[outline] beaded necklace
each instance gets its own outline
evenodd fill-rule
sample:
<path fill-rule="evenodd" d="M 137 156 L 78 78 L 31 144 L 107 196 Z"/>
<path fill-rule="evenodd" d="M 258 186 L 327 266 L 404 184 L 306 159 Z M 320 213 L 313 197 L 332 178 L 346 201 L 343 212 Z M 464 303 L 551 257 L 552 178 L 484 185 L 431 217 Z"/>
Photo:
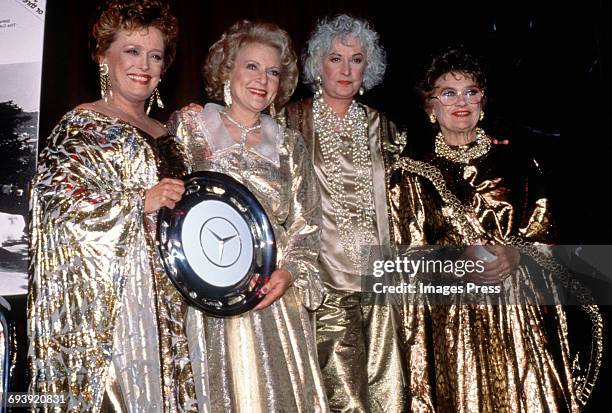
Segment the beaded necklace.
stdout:
<path fill-rule="evenodd" d="M 368 126 L 365 111 L 360 108 L 354 100 L 343 118 L 338 117 L 321 98 L 315 98 L 313 102 L 313 117 L 315 130 L 318 135 L 324 165 L 323 169 L 330 187 L 331 202 L 336 221 L 340 242 L 347 256 L 355 267 L 359 269 L 362 263 L 362 246 L 371 246 L 376 242 L 373 232 L 375 217 L 372 192 L 373 185 L 372 178 L 372 164 L 369 147 Z M 351 212 L 348 207 L 345 195 L 348 191 L 343 182 L 343 175 L 340 163 L 340 153 L 347 155 L 352 155 L 352 164 L 355 174 L 355 212 Z M 342 137 L 347 137 L 351 140 L 348 146 L 343 145 Z"/>
<path fill-rule="evenodd" d="M 435 153 L 439 156 L 451 161 L 466 164 L 475 159 L 485 154 L 490 150 L 491 146 L 490 140 L 481 128 L 476 128 L 476 134 L 475 145 L 471 146 L 467 145 L 451 146 L 446 143 L 441 132 L 436 135 L 435 142 Z"/>

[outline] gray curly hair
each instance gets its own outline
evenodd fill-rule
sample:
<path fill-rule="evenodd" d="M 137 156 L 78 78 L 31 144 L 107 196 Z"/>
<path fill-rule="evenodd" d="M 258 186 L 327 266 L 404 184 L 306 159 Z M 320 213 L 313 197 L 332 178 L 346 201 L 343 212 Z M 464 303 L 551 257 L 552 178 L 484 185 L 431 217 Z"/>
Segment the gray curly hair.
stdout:
<path fill-rule="evenodd" d="M 363 87 L 368 90 L 382 82 L 386 67 L 386 54 L 379 41 L 379 34 L 372 29 L 366 20 L 355 18 L 345 14 L 341 14 L 331 19 L 326 18 L 318 22 L 309 40 L 303 55 L 304 73 L 304 83 L 309 85 L 314 93 L 317 88 L 317 79 L 322 73 L 322 58 L 330 49 L 334 40 L 339 37 L 343 41 L 349 37 L 354 37 L 359 39 L 365 50 L 366 60 L 366 67 L 364 73 Z"/>

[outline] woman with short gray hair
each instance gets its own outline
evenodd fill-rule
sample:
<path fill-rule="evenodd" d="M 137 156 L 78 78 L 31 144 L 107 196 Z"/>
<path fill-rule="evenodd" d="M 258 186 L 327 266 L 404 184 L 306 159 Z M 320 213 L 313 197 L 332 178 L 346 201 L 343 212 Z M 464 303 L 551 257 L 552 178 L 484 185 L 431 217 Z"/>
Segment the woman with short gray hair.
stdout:
<path fill-rule="evenodd" d="M 397 160 L 405 145 L 405 136 L 380 112 L 356 101 L 356 97 L 382 82 L 386 66 L 385 53 L 379 42 L 379 36 L 365 20 L 343 14 L 319 22 L 309 40 L 303 57 L 305 82 L 311 86 L 314 97 L 288 104 L 281 115 L 281 121 L 302 133 L 313 162 L 322 201 L 321 249 L 318 258 L 321 277 L 327 288 L 327 296 L 316 312 L 316 323 L 318 354 L 328 397 L 332 411 L 395 412 L 410 410 L 407 394 L 418 398 L 418 390 L 408 389 L 408 369 L 404 364 L 406 350 L 399 335 L 399 320 L 397 308 L 385 305 L 365 305 L 362 300 L 361 276 L 362 250 L 364 246 L 388 245 L 390 241 L 386 199 L 386 168 Z"/>
<path fill-rule="evenodd" d="M 312 91 L 316 93 L 318 86 L 317 79 L 322 77 L 323 63 L 323 57 L 331 48 L 335 39 L 339 38 L 343 42 L 350 37 L 358 39 L 363 47 L 367 60 L 362 83 L 363 90 L 369 90 L 382 82 L 386 68 L 386 54 L 379 41 L 379 34 L 371 29 L 368 22 L 342 14 L 331 20 L 323 20 L 316 28 L 309 41 L 303 57 L 304 69 L 304 83 L 310 85 Z"/>

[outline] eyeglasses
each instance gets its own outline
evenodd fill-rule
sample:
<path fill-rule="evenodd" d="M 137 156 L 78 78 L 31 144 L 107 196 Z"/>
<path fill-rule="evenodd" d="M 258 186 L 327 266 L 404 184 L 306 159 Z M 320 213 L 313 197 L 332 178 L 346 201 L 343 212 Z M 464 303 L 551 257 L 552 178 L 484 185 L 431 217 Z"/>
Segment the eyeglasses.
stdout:
<path fill-rule="evenodd" d="M 443 89 L 438 96 L 432 96 L 431 99 L 438 99 L 442 105 L 446 106 L 450 106 L 456 104 L 459 100 L 460 96 L 464 97 L 466 103 L 471 104 L 476 104 L 481 102 L 484 95 L 483 91 L 478 88 L 474 87 L 470 87 L 465 89 L 459 93 L 454 89 Z"/>

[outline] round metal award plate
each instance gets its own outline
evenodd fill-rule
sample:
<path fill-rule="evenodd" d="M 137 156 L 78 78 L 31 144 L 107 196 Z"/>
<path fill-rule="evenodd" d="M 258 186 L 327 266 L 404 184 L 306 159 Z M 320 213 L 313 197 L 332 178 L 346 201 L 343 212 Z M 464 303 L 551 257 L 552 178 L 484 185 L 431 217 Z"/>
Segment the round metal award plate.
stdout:
<path fill-rule="evenodd" d="M 209 171 L 199 171 L 185 177 L 185 193 L 174 209 L 161 208 L 158 218 L 158 234 L 159 248 L 166 272 L 176 287 L 191 304 L 211 315 L 220 316 L 236 315 L 252 309 L 262 298 L 260 291 L 274 270 L 276 262 L 276 247 L 272 226 L 262 206 L 246 187 L 228 175 Z"/>

